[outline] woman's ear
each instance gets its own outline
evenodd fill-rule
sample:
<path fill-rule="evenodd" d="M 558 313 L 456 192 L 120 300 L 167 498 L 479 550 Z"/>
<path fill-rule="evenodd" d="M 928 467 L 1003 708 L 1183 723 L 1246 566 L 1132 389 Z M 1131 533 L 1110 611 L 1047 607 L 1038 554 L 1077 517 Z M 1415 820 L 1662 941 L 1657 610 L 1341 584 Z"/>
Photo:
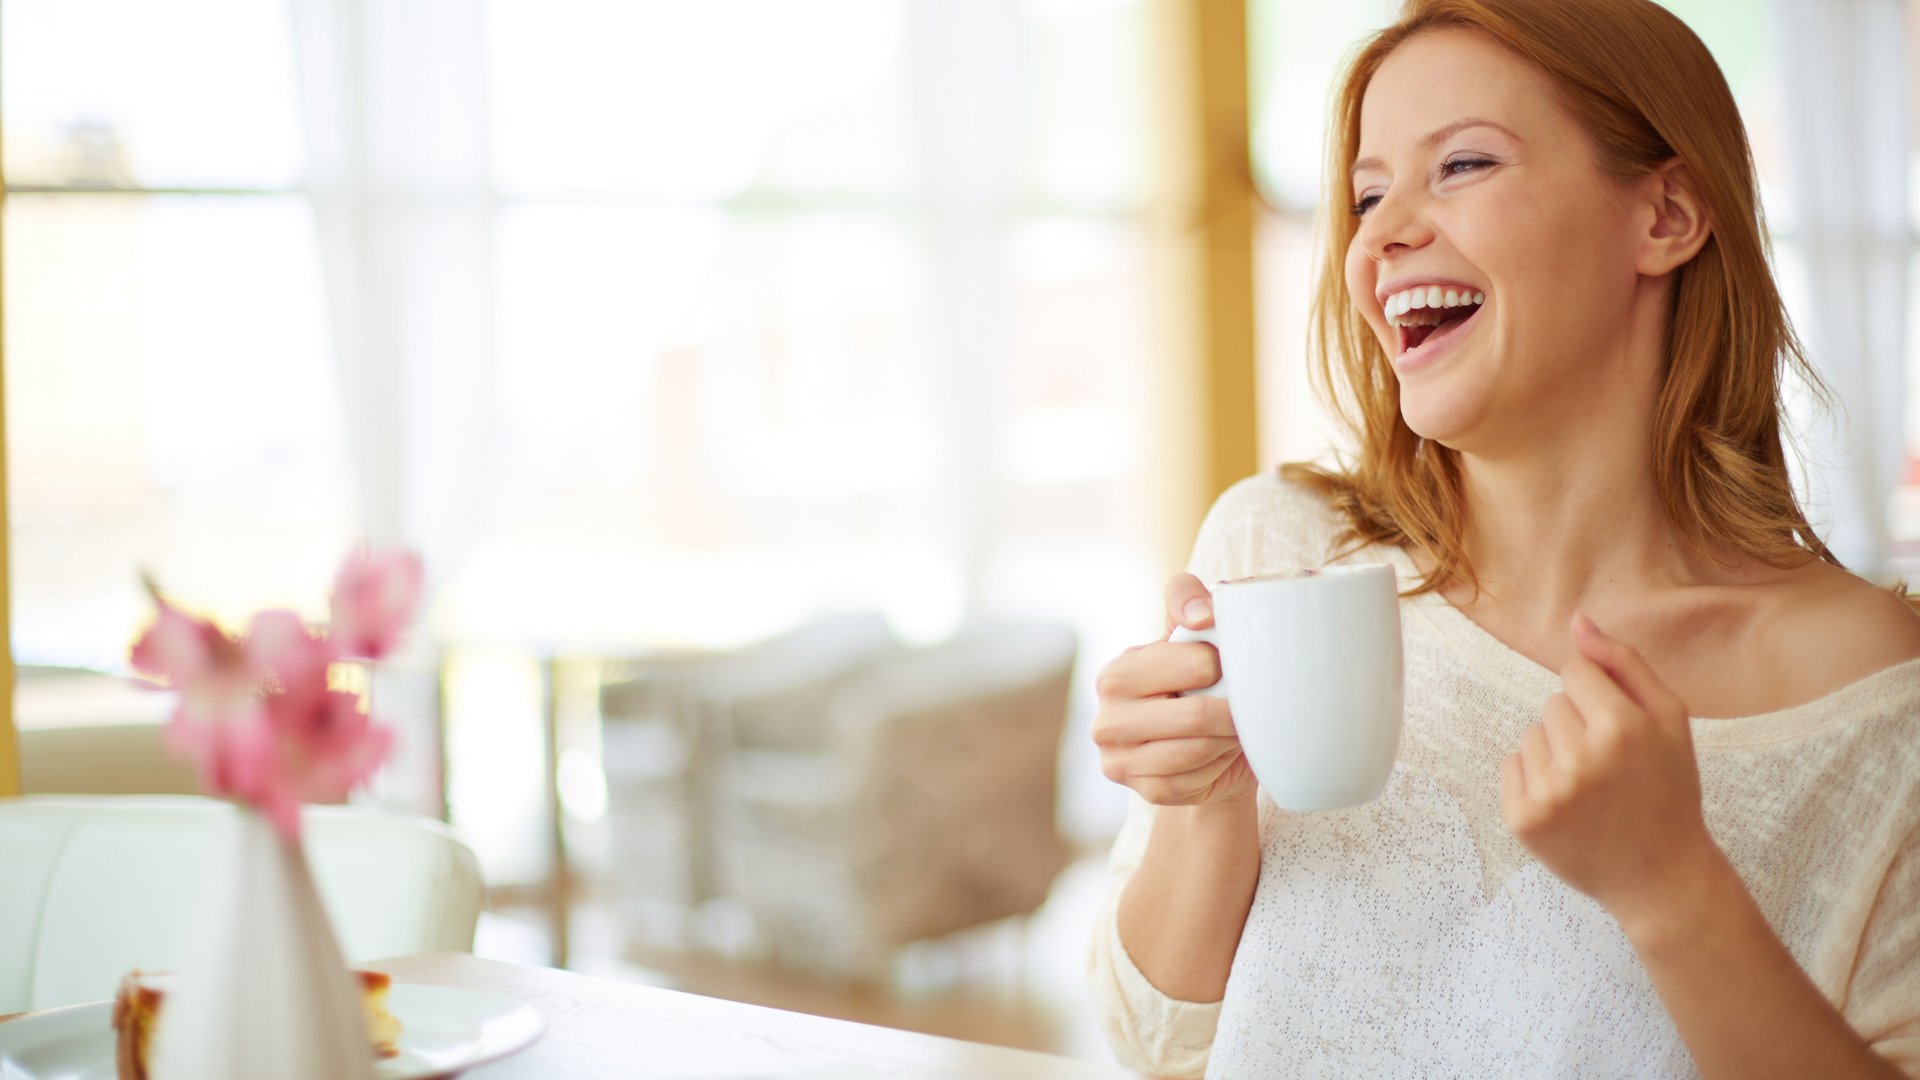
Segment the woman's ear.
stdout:
<path fill-rule="evenodd" d="M 1650 216 L 1636 268 L 1640 274 L 1652 277 L 1665 275 L 1691 260 L 1709 239 L 1712 227 L 1705 206 L 1694 189 L 1691 175 L 1677 157 L 1665 163 L 1641 182 Z"/>

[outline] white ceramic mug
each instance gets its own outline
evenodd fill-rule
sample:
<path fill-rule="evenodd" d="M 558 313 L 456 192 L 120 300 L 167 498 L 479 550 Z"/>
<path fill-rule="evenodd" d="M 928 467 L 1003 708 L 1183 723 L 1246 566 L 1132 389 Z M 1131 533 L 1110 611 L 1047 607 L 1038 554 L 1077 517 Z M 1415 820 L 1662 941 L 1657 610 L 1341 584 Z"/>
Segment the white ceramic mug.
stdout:
<path fill-rule="evenodd" d="M 1223 675 L 1219 682 L 1196 693 L 1228 699 L 1241 745 L 1256 778 L 1278 806 L 1291 812 L 1336 809 L 1370 801 L 1384 790 L 1397 754 L 1403 714 L 1402 640 L 1395 572 L 1388 564 L 1365 564 L 1223 582 L 1213 587 L 1214 628 L 1198 632 L 1176 627 L 1171 641 L 1203 641 L 1216 645 Z"/>

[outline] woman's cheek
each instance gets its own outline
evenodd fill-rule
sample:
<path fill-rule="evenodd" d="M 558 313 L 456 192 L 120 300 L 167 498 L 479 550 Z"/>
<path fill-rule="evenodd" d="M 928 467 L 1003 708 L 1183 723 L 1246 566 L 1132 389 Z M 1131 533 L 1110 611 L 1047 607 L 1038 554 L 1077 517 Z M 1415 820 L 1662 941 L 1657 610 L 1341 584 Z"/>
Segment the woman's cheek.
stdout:
<path fill-rule="evenodd" d="M 1355 299 L 1371 294 L 1373 287 L 1373 275 L 1369 258 L 1356 238 L 1349 242 L 1343 262 L 1344 279 L 1350 292 Z"/>
<path fill-rule="evenodd" d="M 1375 280 L 1369 260 L 1357 243 L 1350 244 L 1344 265 L 1345 281 L 1349 295 L 1349 301 L 1363 316 L 1377 338 L 1384 342 L 1386 333 L 1385 316 L 1373 299 Z"/>

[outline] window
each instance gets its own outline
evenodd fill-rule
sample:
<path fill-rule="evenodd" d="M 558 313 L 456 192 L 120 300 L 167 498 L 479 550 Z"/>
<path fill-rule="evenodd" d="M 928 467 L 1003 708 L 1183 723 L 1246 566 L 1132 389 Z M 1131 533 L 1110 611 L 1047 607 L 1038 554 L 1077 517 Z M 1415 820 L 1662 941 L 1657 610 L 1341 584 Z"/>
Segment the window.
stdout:
<path fill-rule="evenodd" d="M 422 9 L 359 4 L 350 29 L 302 7 L 234 1 L 18 0 L 4 6 L 7 341 L 16 649 L 22 662 L 116 669 L 148 610 L 136 574 L 145 567 L 181 597 L 230 617 L 272 602 L 316 610 L 318 586 L 357 537 L 398 537 L 425 549 L 434 592 L 425 628 L 441 644 L 570 643 L 581 652 L 643 642 L 724 646 L 785 628 L 818 607 L 879 606 L 909 635 L 930 638 L 983 611 L 1060 617 L 1081 629 L 1085 670 L 1157 629 L 1161 562 L 1141 479 L 1152 457 L 1146 13 L 1142 0 L 708 0 L 504 0 Z M 1070 736 L 1068 816 L 1105 828 L 1116 800 Z M 519 705 L 449 725 L 454 759 L 533 717 Z"/>
<path fill-rule="evenodd" d="M 5 232 L 8 433 L 14 652 L 19 663 L 116 669 L 149 608 L 137 575 L 146 569 L 179 594 L 230 616 L 268 603 L 314 609 L 313 583 L 323 582 L 357 530 L 336 377 L 329 358 L 313 221 L 298 186 L 302 161 L 284 7 L 237 0 L 195 0 L 159 6 L 116 0 L 19 0 L 4 7 Z"/>

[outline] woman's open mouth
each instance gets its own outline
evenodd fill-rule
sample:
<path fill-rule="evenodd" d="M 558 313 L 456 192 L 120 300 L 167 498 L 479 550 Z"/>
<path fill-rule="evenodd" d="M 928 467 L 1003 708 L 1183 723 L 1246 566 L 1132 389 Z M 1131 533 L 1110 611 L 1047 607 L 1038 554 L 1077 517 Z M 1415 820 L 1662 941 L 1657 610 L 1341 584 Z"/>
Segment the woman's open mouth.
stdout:
<path fill-rule="evenodd" d="M 1438 357 L 1448 343 L 1463 336 L 1477 317 L 1485 302 L 1485 293 L 1472 289 L 1434 285 L 1416 287 L 1398 292 L 1387 298 L 1384 307 L 1388 323 L 1398 331 L 1398 350 L 1393 359 L 1395 367 L 1403 373 L 1424 366 Z"/>

